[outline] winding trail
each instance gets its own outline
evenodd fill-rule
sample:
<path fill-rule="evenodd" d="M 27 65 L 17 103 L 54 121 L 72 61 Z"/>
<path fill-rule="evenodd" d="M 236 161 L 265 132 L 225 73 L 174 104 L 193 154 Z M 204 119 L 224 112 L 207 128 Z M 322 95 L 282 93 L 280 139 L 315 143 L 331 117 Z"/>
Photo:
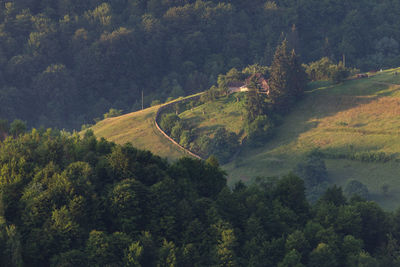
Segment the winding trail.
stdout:
<path fill-rule="evenodd" d="M 200 156 L 183 147 L 164 132 L 159 125 L 158 120 L 159 122 L 160 117 L 165 109 L 167 109 L 173 105 L 183 102 L 182 103 L 192 100 L 198 99 L 205 93 L 203 92 L 198 94 L 185 98 L 175 101 L 162 105 L 157 111 L 155 118 L 155 125 L 159 132 L 164 136 L 171 142 L 180 149 L 186 153 L 198 159 L 203 160 Z"/>

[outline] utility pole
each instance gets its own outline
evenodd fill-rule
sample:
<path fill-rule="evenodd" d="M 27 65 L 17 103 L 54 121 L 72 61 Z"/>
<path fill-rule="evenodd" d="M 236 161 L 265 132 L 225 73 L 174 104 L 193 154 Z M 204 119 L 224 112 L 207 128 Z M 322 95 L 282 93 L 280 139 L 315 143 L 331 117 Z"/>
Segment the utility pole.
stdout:
<path fill-rule="evenodd" d="M 343 54 L 342 57 L 343 66 L 345 67 L 345 54 Z"/>
<path fill-rule="evenodd" d="M 142 111 L 144 108 L 144 103 L 143 90 L 142 91 Z"/>

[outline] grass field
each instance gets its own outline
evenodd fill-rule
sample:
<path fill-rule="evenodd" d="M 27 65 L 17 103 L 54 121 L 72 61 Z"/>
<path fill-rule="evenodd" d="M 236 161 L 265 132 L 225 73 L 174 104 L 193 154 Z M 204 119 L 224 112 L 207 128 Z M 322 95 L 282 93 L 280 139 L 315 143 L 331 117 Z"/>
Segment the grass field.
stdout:
<path fill-rule="evenodd" d="M 224 166 L 229 174 L 231 184 L 238 180 L 250 181 L 254 176 L 269 176 L 282 175 L 293 169 L 304 157 L 306 153 L 316 148 L 325 151 L 344 154 L 362 152 L 384 152 L 396 159 L 400 159 L 400 76 L 392 74 L 397 70 L 388 70 L 365 79 L 347 81 L 340 85 L 319 84 L 323 86 L 308 91 L 305 97 L 284 120 L 283 124 L 276 128 L 276 134 L 261 147 L 244 149 L 234 161 Z M 389 210 L 400 206 L 400 164 L 394 160 L 386 163 L 367 163 L 358 161 L 342 159 L 326 159 L 329 178 L 332 184 L 345 185 L 349 179 L 356 179 L 367 185 L 373 199 Z M 380 188 L 385 183 L 389 185 L 389 196 L 383 196 Z"/>
<path fill-rule="evenodd" d="M 190 125 L 190 128 L 195 130 L 197 136 L 204 136 L 202 135 L 212 136 L 212 133 L 219 127 L 224 127 L 229 131 L 234 132 L 240 136 L 243 136 L 243 124 L 242 111 L 244 108 L 244 93 L 240 94 L 237 94 L 224 97 L 212 102 L 207 103 L 181 113 L 180 118 Z"/>
<path fill-rule="evenodd" d="M 129 142 L 139 149 L 144 149 L 149 150 L 153 153 L 171 160 L 174 160 L 184 156 L 184 153 L 167 140 L 166 138 L 159 133 L 154 124 L 154 119 L 159 106 L 160 105 L 121 116 L 112 118 L 109 118 L 99 122 L 91 128 L 97 137 L 103 137 L 110 141 L 122 144 Z"/>

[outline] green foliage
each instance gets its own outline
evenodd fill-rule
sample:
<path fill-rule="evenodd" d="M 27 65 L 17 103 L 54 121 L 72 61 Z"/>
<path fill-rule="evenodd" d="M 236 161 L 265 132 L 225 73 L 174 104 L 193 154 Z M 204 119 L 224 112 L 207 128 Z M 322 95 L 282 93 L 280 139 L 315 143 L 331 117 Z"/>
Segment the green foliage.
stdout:
<path fill-rule="evenodd" d="M 2 134 L 6 134 L 9 132 L 10 124 L 9 126 L 8 120 L 4 119 L 0 119 L 0 133 Z"/>
<path fill-rule="evenodd" d="M 350 74 L 349 70 L 345 68 L 345 67 L 342 62 L 338 62 L 340 63 L 338 65 L 334 65 L 330 67 L 331 78 L 333 82 L 338 83 L 339 83 L 346 79 Z"/>
<path fill-rule="evenodd" d="M 176 114 L 172 113 L 167 113 L 169 114 L 163 114 L 161 118 L 160 125 L 161 128 L 168 134 L 170 134 L 176 123 L 180 121 L 180 119 Z"/>
<path fill-rule="evenodd" d="M 112 266 L 264 266 L 346 266 L 392 264 L 398 263 L 398 241 L 399 231 L 398 214 L 386 213 L 375 203 L 353 198 L 347 203 L 338 187 L 330 188 L 314 206 L 306 201 L 304 181 L 293 174 L 278 178 L 258 178 L 256 184 L 246 185 L 242 182 L 230 189 L 227 185 L 226 173 L 220 168 L 215 156 L 206 161 L 184 158 L 172 163 L 150 153 L 136 149 L 130 144 L 121 146 L 98 139 L 89 130 L 82 138 L 75 134 L 69 136 L 62 132 L 50 129 L 46 131 L 34 130 L 19 138 L 9 138 L 0 145 L 0 262 L 2 266 Z M 313 170 L 323 168 L 323 164 L 315 159 L 310 159 Z M 226 130 L 219 130 L 219 143 L 228 138 Z"/>
<path fill-rule="evenodd" d="M 358 181 L 353 179 L 354 180 L 349 180 L 346 185 L 344 190 L 345 194 L 349 197 L 356 195 L 357 195 L 365 199 L 369 199 L 369 193 L 368 189 L 365 185 Z"/>
<path fill-rule="evenodd" d="M 9 133 L 14 136 L 18 136 L 26 132 L 27 128 L 26 122 L 21 121 L 23 120 L 15 119 L 10 125 Z"/>
<path fill-rule="evenodd" d="M 266 73 L 265 68 L 253 63 L 258 62 L 265 66 L 271 63 L 273 56 L 273 49 L 284 37 L 288 39 L 290 49 L 295 48 L 305 63 L 325 56 L 335 61 L 346 55 L 346 66 L 357 66 L 366 70 L 395 66 L 400 62 L 396 15 L 400 9 L 388 0 L 373 4 L 366 0 L 359 1 L 343 6 L 331 1 L 318 2 L 312 1 L 257 1 L 247 4 L 237 1 L 224 2 L 212 1 L 135 1 L 113 0 L 80 2 L 69 0 L 50 2 L 21 1 L 3 2 L 0 17 L 1 32 L 0 69 L 0 113 L 11 120 L 21 118 L 34 126 L 40 125 L 73 128 L 102 115 L 112 106 L 126 111 L 131 109 L 134 103 L 140 103 L 142 90 L 144 91 L 146 107 L 156 95 L 161 101 L 169 96 L 176 97 L 204 90 L 217 82 L 219 74 L 245 67 L 244 73 Z M 336 80 L 341 80 L 342 75 L 339 71 Z M 234 71 L 228 76 L 235 77 Z M 295 22 L 302 26 L 291 25 Z"/>
<path fill-rule="evenodd" d="M 177 121 L 173 127 L 172 126 L 171 133 L 171 137 L 174 139 L 179 141 L 184 130 L 184 126 L 181 121 Z"/>
<path fill-rule="evenodd" d="M 150 105 L 152 107 L 158 105 L 162 104 L 161 103 L 161 101 L 159 100 L 153 100 Z"/>
<path fill-rule="evenodd" d="M 291 55 L 288 50 L 288 43 L 286 39 L 278 46 L 275 52 L 274 59 L 271 66 L 269 84 L 270 88 L 269 97 L 275 109 L 281 112 L 287 112 L 297 98 L 301 97 L 306 86 L 307 80 L 306 74 L 294 50 L 293 49 Z"/>
<path fill-rule="evenodd" d="M 272 133 L 273 124 L 269 118 L 265 115 L 259 115 L 253 121 L 248 124 L 246 128 L 248 139 L 250 143 L 250 144 L 255 145 L 261 144 L 267 142 L 268 138 Z"/>
<path fill-rule="evenodd" d="M 179 144 L 183 146 L 184 147 L 188 147 L 189 145 L 192 141 L 193 137 L 190 131 L 188 130 L 184 130 L 181 132 Z"/>
<path fill-rule="evenodd" d="M 215 131 L 214 136 L 207 145 L 207 150 L 203 151 L 211 155 L 215 155 L 220 162 L 224 163 L 228 161 L 232 156 L 235 152 L 239 145 L 238 137 L 235 133 L 227 131 L 225 128 L 220 128 Z"/>
<path fill-rule="evenodd" d="M 139 240 L 138 242 L 135 242 L 130 245 L 128 250 L 125 255 L 125 261 L 124 259 L 125 266 L 134 267 L 140 267 L 142 266 L 140 263 L 143 252 L 143 248 L 140 244 Z"/>
<path fill-rule="evenodd" d="M 122 115 L 122 110 L 118 110 L 113 108 L 111 108 L 108 112 L 103 115 L 104 119 L 109 118 L 116 117 Z"/>

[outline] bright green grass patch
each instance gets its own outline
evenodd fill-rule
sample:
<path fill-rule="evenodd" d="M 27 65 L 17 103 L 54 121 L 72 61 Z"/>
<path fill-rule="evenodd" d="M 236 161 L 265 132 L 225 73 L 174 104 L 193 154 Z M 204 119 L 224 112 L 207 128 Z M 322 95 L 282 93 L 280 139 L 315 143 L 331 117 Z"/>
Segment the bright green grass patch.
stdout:
<path fill-rule="evenodd" d="M 212 135 L 218 127 L 224 127 L 229 131 L 233 132 L 239 135 L 243 135 L 244 120 L 243 116 L 244 112 L 244 103 L 245 93 L 238 93 L 220 98 L 215 101 L 206 103 L 179 114 L 180 118 L 184 120 L 189 125 L 191 129 L 194 129 L 197 136 L 212 136 Z"/>

